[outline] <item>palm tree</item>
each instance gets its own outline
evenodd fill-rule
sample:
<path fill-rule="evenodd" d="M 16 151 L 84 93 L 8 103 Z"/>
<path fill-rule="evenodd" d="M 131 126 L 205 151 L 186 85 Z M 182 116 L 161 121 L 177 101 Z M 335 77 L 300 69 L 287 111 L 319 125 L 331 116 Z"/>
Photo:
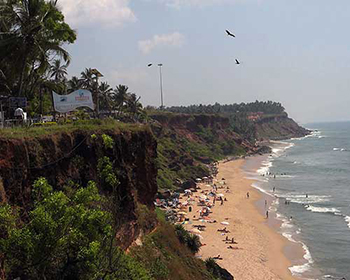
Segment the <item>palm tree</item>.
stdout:
<path fill-rule="evenodd" d="M 0 64 L 11 79 L 14 89 L 20 97 L 25 93 L 29 93 L 33 86 L 46 71 L 50 67 L 49 61 L 52 56 L 57 55 L 67 62 L 70 58 L 68 52 L 61 47 L 62 43 L 73 43 L 76 38 L 76 34 L 63 20 L 64 18 L 61 12 L 56 7 L 56 1 L 34 0 L 23 0 L 19 1 L 13 0 L 1 1 L 0 6 L 1 21 L 0 24 L 1 33 L 0 38 Z"/>
<path fill-rule="evenodd" d="M 67 82 L 68 86 L 68 90 L 72 92 L 73 91 L 80 89 L 81 87 L 82 82 L 81 81 L 78 77 L 74 76 Z"/>
<path fill-rule="evenodd" d="M 113 98 L 114 103 L 118 111 L 118 115 L 120 115 L 121 111 L 123 110 L 124 106 L 126 103 L 129 95 L 128 88 L 127 86 L 123 85 L 118 85 L 114 91 Z"/>
<path fill-rule="evenodd" d="M 101 110 L 102 109 L 107 109 L 110 113 L 111 115 L 111 97 L 113 90 L 107 82 L 102 82 L 99 87 L 100 101 Z"/>
<path fill-rule="evenodd" d="M 91 68 L 87 68 L 82 72 L 81 73 L 81 79 L 80 77 L 81 82 L 81 86 L 85 89 L 92 91 L 92 92 L 96 90 L 96 79 L 94 76 L 94 74 Z"/>
<path fill-rule="evenodd" d="M 134 93 L 133 93 L 129 95 L 126 103 L 127 105 L 127 111 L 130 112 L 131 115 L 134 120 L 136 118 L 134 117 L 138 115 L 143 111 L 142 108 L 143 108 L 141 103 L 139 101 L 141 97 L 136 97 L 138 96 Z"/>
<path fill-rule="evenodd" d="M 67 68 L 68 64 L 65 64 L 61 65 L 61 60 L 57 59 L 55 59 L 53 65 L 50 66 L 51 79 L 52 78 L 54 78 L 55 82 L 60 82 L 64 81 L 67 74 Z"/>

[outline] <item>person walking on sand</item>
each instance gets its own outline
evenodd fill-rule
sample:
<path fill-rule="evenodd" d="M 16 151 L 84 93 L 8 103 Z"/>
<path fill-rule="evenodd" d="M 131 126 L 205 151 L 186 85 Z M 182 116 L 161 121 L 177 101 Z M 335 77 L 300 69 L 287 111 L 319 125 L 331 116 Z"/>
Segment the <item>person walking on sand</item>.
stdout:
<path fill-rule="evenodd" d="M 249 199 L 249 192 L 247 192 L 246 197 L 247 195 L 247 199 Z"/>
<path fill-rule="evenodd" d="M 269 212 L 267 211 L 266 211 L 266 218 L 267 220 L 269 216 Z"/>
<path fill-rule="evenodd" d="M 274 193 L 276 188 L 274 187 L 273 187 L 273 191 Z"/>
<path fill-rule="evenodd" d="M 267 205 L 267 200 L 265 200 L 265 209 Z"/>

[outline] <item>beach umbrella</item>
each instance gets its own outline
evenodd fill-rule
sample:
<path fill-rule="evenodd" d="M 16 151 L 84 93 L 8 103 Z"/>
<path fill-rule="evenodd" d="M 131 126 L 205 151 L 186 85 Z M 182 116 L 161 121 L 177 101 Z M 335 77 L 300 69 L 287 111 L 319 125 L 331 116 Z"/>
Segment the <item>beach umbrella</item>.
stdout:
<path fill-rule="evenodd" d="M 206 198 L 207 200 L 207 196 L 205 195 L 201 195 L 200 198 L 205 200 Z"/>
<path fill-rule="evenodd" d="M 186 188 L 185 193 L 191 193 L 192 191 L 188 189 L 187 190 Z"/>
<path fill-rule="evenodd" d="M 200 178 L 196 178 L 197 183 L 198 182 L 202 181 L 202 179 Z"/>
<path fill-rule="evenodd" d="M 220 223 L 223 225 L 229 225 L 229 222 L 224 221 Z"/>
<path fill-rule="evenodd" d="M 224 197 L 224 194 L 220 193 L 216 195 L 219 197 Z"/>
<path fill-rule="evenodd" d="M 208 184 L 204 186 L 208 187 L 212 187 L 211 186 L 210 184 Z"/>

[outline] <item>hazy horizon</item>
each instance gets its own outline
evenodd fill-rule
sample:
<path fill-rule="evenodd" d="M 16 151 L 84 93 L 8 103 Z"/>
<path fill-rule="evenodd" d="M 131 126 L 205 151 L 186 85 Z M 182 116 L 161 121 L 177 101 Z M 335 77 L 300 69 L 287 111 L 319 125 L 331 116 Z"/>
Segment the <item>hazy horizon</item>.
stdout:
<path fill-rule="evenodd" d="M 276 0 L 143 0 L 136 1 L 122 0 L 105 0 L 101 1 L 83 0 L 58 0 L 68 23 L 78 31 L 78 40 L 67 48 L 72 55 L 72 62 L 68 70 L 70 75 L 78 75 L 86 68 L 98 68 L 104 75 L 103 81 L 108 81 L 111 86 L 122 84 L 128 85 L 129 89 L 142 97 L 141 101 L 145 105 L 160 106 L 158 67 L 147 68 L 148 63 L 163 63 L 164 87 L 164 101 L 166 106 L 198 104 L 226 104 L 264 100 L 272 100 L 282 103 L 291 117 L 302 123 L 350 120 L 350 110 L 346 107 L 350 102 L 350 83 L 347 75 L 350 69 L 350 55 L 348 48 L 350 40 L 344 31 L 349 24 L 350 2 L 343 0 L 335 2 L 323 0 L 296 1 Z M 237 38 L 228 37 L 224 29 L 229 29 Z M 236 58 L 241 61 L 241 65 L 235 65 Z"/>

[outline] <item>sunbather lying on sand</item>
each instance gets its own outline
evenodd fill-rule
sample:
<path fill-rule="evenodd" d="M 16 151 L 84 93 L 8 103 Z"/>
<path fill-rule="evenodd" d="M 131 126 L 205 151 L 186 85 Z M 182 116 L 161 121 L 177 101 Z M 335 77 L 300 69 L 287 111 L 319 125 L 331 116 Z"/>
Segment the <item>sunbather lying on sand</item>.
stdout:
<path fill-rule="evenodd" d="M 229 233 L 231 232 L 227 230 L 226 227 L 223 229 L 219 229 L 216 231 L 225 233 Z"/>
<path fill-rule="evenodd" d="M 214 261 L 215 259 L 218 260 L 222 260 L 223 258 L 219 255 L 215 257 L 213 257 Z"/>
<path fill-rule="evenodd" d="M 234 247 L 230 245 L 230 246 L 227 247 L 227 249 L 239 249 L 241 248 L 235 247 Z"/>

